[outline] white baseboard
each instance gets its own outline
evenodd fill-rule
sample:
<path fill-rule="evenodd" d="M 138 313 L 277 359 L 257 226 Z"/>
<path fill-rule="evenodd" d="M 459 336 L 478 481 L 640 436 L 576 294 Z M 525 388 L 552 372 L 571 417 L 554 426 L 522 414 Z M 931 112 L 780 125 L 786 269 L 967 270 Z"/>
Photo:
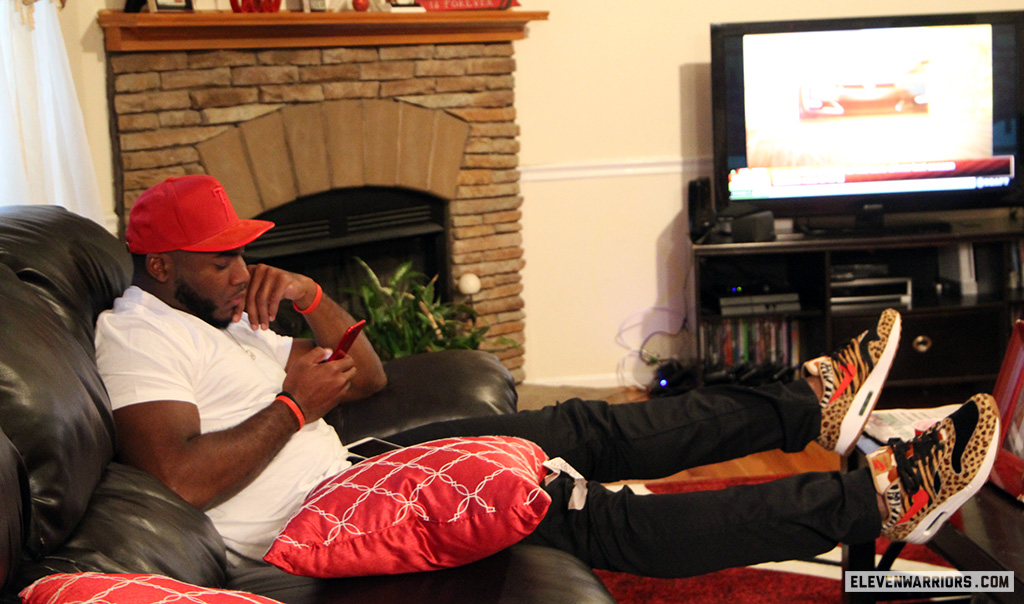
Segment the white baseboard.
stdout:
<path fill-rule="evenodd" d="M 616 375 L 612 373 L 613 374 L 565 376 L 538 379 L 534 378 L 528 378 L 524 383 L 529 385 L 550 386 L 572 386 L 596 388 L 612 388 L 621 386 Z"/>

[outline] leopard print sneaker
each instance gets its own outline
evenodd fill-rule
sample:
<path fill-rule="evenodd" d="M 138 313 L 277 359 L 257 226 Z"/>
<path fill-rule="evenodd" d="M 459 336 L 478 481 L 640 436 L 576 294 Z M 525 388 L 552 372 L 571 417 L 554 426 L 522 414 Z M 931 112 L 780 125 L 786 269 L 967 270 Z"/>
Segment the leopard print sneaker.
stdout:
<path fill-rule="evenodd" d="M 860 436 L 864 426 L 878 399 L 899 345 L 901 330 L 901 317 L 898 311 L 889 308 L 881 314 L 873 334 L 866 331 L 830 355 L 811 360 L 803 365 L 804 377 L 817 377 L 821 379 L 823 394 L 820 403 L 822 407 L 822 423 L 817 442 L 825 448 L 845 456 L 852 450 Z"/>
<path fill-rule="evenodd" d="M 894 439 L 886 446 L 868 455 L 868 463 L 875 481 L 876 490 L 884 497 L 889 515 L 883 519 L 882 535 L 894 541 L 924 543 L 931 539 L 946 520 L 983 486 L 993 466 L 998 451 L 997 438 L 1000 432 L 999 412 L 993 396 L 978 393 L 954 412 L 909 442 Z"/>

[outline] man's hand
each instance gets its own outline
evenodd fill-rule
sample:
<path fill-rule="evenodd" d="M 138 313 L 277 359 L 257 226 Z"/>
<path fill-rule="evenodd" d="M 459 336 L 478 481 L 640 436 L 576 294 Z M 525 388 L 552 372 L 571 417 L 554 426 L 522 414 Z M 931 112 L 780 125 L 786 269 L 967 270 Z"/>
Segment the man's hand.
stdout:
<path fill-rule="evenodd" d="M 314 333 L 314 340 L 295 339 L 286 368 L 288 375 L 284 389 L 296 397 L 296 401 L 307 414 L 307 422 L 317 418 L 338 403 L 364 398 L 383 388 L 387 382 L 380 360 L 364 334 L 360 334 L 350 350 L 346 363 L 331 362 L 322 368 L 311 367 L 328 356 L 312 351 L 335 347 L 355 319 L 326 293 L 322 292 L 319 304 L 310 313 L 302 315 Z M 313 305 L 318 291 L 317 283 L 308 277 L 263 264 L 247 266 L 250 277 L 244 301 L 234 312 L 234 321 L 240 320 L 243 311 L 247 312 L 252 329 L 268 329 L 271 322 L 275 320 L 282 301 L 289 300 L 300 308 L 307 309 Z M 306 409 L 305 397 L 310 398 L 310 409 Z"/>
<path fill-rule="evenodd" d="M 349 356 L 333 362 L 327 363 L 321 362 L 332 353 L 328 348 L 316 347 L 289 363 L 286 377 L 282 389 L 290 393 L 303 412 L 307 423 L 318 420 L 340 402 L 352 388 L 358 372 L 354 358 Z"/>
<path fill-rule="evenodd" d="M 305 300 L 311 304 L 316 291 L 316 283 L 308 277 L 262 264 L 248 265 L 250 278 L 243 305 L 236 309 L 233 320 L 237 322 L 241 317 L 243 310 L 248 313 L 249 320 L 253 329 L 268 329 L 271 322 L 275 320 L 282 300 L 290 300 L 302 307 Z"/>

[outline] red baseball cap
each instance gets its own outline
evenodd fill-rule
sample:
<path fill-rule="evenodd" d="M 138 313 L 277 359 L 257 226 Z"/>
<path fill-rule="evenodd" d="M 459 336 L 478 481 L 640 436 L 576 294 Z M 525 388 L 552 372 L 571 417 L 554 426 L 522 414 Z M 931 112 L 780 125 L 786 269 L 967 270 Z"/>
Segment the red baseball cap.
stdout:
<path fill-rule="evenodd" d="M 220 182 L 210 175 L 191 175 L 170 178 L 142 193 L 132 206 L 125 235 L 129 251 L 136 254 L 160 253 L 176 250 L 203 252 L 213 252 L 237 249 L 253 241 L 274 226 L 273 222 L 262 220 L 240 219 Z"/>

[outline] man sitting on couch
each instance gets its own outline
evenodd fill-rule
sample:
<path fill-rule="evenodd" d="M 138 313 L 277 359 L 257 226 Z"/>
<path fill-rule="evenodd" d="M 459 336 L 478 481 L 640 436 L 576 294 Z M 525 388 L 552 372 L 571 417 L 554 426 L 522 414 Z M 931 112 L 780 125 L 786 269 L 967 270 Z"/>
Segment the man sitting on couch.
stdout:
<path fill-rule="evenodd" d="M 535 411 L 433 423 L 388 438 L 404 446 L 450 436 L 507 435 L 534 441 L 550 458 L 561 457 L 590 480 L 584 506 L 569 506 L 574 481 L 563 476 L 544 487 L 553 498 L 548 513 L 526 541 L 564 549 L 594 567 L 654 576 L 687 576 L 750 563 L 814 556 L 843 543 L 871 542 L 882 533 L 895 540 L 926 542 L 944 519 L 984 484 L 992 463 L 999 415 L 989 395 L 978 395 L 914 442 L 894 442 L 869 456 L 869 467 L 849 473 L 807 473 L 764 484 L 709 492 L 643 496 L 606 490 L 600 482 L 661 477 L 692 467 L 775 448 L 798 452 L 813 440 L 844 455 L 852 449 L 879 394 L 899 342 L 900 315 L 888 309 L 874 330 L 853 339 L 833 354 L 806 363 L 804 380 L 756 388 L 720 386 L 626 406 L 577 399 Z M 348 466 L 345 447 L 321 417 L 334 407 L 366 396 L 386 386 L 381 363 L 363 335 L 341 362 L 321 363 L 354 319 L 307 277 L 263 265 L 246 266 L 243 248 L 273 226 L 270 222 L 239 219 L 220 184 L 210 176 L 171 178 L 140 195 L 131 211 L 126 237 L 135 264 L 133 284 L 99 320 L 96 331 L 97 362 L 111 398 L 122 460 L 157 476 L 184 499 L 208 513 L 239 566 L 260 560 L 311 488 Z M 305 316 L 316 341 L 279 336 L 267 329 L 286 300 Z"/>

